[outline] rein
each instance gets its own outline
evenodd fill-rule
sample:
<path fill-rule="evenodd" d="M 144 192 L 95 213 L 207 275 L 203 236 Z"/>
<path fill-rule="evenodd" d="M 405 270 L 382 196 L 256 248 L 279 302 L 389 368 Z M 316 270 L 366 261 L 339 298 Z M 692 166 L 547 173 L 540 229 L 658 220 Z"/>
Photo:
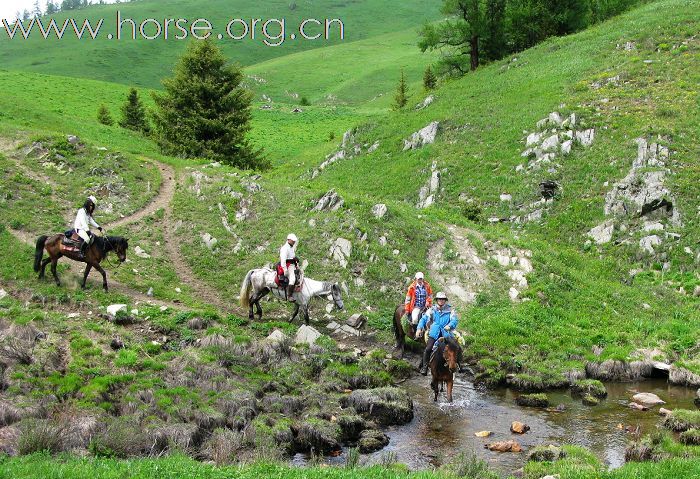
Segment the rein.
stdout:
<path fill-rule="evenodd" d="M 116 250 L 113 244 L 109 239 L 108 235 L 104 235 L 103 238 L 104 241 L 109 244 L 110 249 L 108 252 L 107 250 L 103 250 L 104 256 L 104 258 L 108 265 L 114 269 L 118 269 L 121 264 L 123 263 L 119 262 L 115 268 L 114 265 L 109 259 L 108 255 L 109 251 L 117 251 Z"/>

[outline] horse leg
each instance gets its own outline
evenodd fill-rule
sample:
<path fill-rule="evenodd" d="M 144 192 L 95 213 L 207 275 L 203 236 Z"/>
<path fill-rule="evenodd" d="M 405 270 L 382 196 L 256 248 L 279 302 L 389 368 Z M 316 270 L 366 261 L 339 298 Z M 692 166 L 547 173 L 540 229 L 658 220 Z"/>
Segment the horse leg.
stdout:
<path fill-rule="evenodd" d="M 61 286 L 61 284 L 57 274 L 57 263 L 58 259 L 54 259 L 51 263 L 51 271 L 54 278 L 57 286 Z"/>
<path fill-rule="evenodd" d="M 253 297 L 250 298 L 249 303 L 249 320 L 253 320 L 254 319 L 254 315 L 253 310 L 254 306 L 258 300 L 258 295 L 254 293 Z"/>
<path fill-rule="evenodd" d="M 94 267 L 101 273 L 103 280 L 103 287 L 105 292 L 109 291 L 108 290 L 107 276 L 105 271 L 99 264 L 95 264 Z"/>
<path fill-rule="evenodd" d="M 295 302 L 295 308 L 293 313 L 290 319 L 289 318 L 289 323 L 293 322 L 299 312 L 300 306 L 298 302 Z"/>
<path fill-rule="evenodd" d="M 258 318 L 259 319 L 263 318 L 262 317 L 262 309 L 260 304 L 260 300 L 266 296 L 270 291 L 269 289 L 265 288 L 265 289 L 261 291 L 257 298 L 255 302 Z"/>
<path fill-rule="evenodd" d="M 50 257 L 45 259 L 44 259 L 41 264 L 40 274 L 39 275 L 39 279 L 43 279 L 45 276 L 45 267 L 52 261 Z"/>
<path fill-rule="evenodd" d="M 81 288 L 84 289 L 85 289 L 86 285 L 86 281 L 89 274 L 93 266 L 92 264 L 88 263 L 84 272 L 83 282 L 82 283 Z"/>
<path fill-rule="evenodd" d="M 450 403 L 453 401 L 452 393 L 453 389 L 453 378 L 452 378 L 447 381 L 447 398 Z"/>
<path fill-rule="evenodd" d="M 308 310 L 308 305 L 305 305 L 303 310 L 304 314 L 304 318 L 306 326 L 307 325 L 309 325 L 310 321 Z"/>
<path fill-rule="evenodd" d="M 438 387 L 437 380 L 433 379 L 431 382 L 431 388 L 433 389 L 434 393 L 434 402 L 437 402 L 438 398 Z"/>

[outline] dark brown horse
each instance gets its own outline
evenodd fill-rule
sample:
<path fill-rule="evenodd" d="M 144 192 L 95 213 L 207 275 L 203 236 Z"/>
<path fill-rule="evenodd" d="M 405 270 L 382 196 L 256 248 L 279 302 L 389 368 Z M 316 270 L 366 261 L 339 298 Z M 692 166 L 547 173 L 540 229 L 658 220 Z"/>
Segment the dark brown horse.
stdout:
<path fill-rule="evenodd" d="M 459 368 L 458 364 L 461 360 L 461 348 L 456 340 L 451 337 L 446 338 L 442 337 L 437 342 L 438 346 L 436 351 L 432 354 L 429 365 L 432 377 L 431 386 L 434 392 L 434 401 L 437 401 L 439 389 L 439 385 L 446 385 L 448 402 L 452 402 L 453 398 L 452 395 L 454 374 Z"/>
<path fill-rule="evenodd" d="M 107 278 L 105 270 L 100 266 L 100 262 L 112 251 L 116 253 L 120 263 L 125 262 L 128 242 L 125 238 L 117 236 L 95 236 L 93 242 L 88 248 L 84 259 L 80 254 L 79 250 L 62 246 L 63 233 L 49 237 L 45 236 L 39 237 L 36 243 L 36 249 L 34 267 L 35 272 L 39 272 L 39 279 L 44 278 L 46 265 L 51 262 L 51 271 L 57 285 L 61 286 L 56 270 L 58 261 L 63 255 L 75 261 L 87 263 L 81 287 L 85 288 L 87 278 L 92 268 L 94 268 L 101 273 L 103 280 L 103 289 L 108 292 Z M 48 254 L 49 258 L 43 259 L 44 249 Z"/>
<path fill-rule="evenodd" d="M 396 307 L 393 318 L 393 326 L 396 342 L 396 349 L 399 357 L 402 357 L 405 349 L 405 341 L 406 335 L 412 339 L 415 337 L 416 328 L 410 321 L 406 321 L 407 325 L 404 324 L 403 318 L 405 315 L 405 307 L 403 303 Z M 424 337 L 415 339 L 415 340 L 425 347 L 425 341 Z"/>

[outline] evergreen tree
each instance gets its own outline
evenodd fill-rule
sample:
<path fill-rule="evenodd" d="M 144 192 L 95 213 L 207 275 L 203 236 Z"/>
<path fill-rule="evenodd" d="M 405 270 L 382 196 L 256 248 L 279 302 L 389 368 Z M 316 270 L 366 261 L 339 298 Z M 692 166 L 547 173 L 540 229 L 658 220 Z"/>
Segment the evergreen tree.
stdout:
<path fill-rule="evenodd" d="M 408 91 L 403 70 L 401 70 L 401 77 L 399 83 L 397 87 L 397 91 L 394 100 L 394 109 L 397 110 L 402 108 L 406 105 L 408 100 L 407 95 L 407 91 Z"/>
<path fill-rule="evenodd" d="M 138 95 L 138 91 L 134 88 L 131 89 L 126 102 L 122 107 L 122 119 L 119 123 L 120 126 L 124 128 L 145 133 L 149 133 L 150 127 L 147 121 L 146 116 L 145 109 Z"/>
<path fill-rule="evenodd" d="M 163 151 L 169 154 L 187 157 L 201 157 L 248 169 L 269 168 L 269 161 L 262 157 L 261 151 L 253 148 L 247 137 L 250 128 L 252 95 L 240 85 L 244 75 L 237 66 L 229 65 L 219 47 L 211 40 L 191 42 L 175 67 L 173 77 L 163 80 L 164 93 L 154 93 L 153 97 L 157 106 L 154 118 L 156 128 L 157 140 Z"/>
<path fill-rule="evenodd" d="M 56 4 L 54 4 L 52 0 L 48 0 L 46 4 L 46 13 L 47 15 L 51 15 L 57 12 L 58 8 Z"/>
<path fill-rule="evenodd" d="M 111 126 L 114 122 L 109 111 L 103 103 L 98 109 L 97 118 L 100 123 L 104 125 Z"/>
<path fill-rule="evenodd" d="M 33 8 L 33 12 L 32 12 L 34 17 L 41 17 L 43 13 L 39 4 L 39 0 L 35 0 Z"/>
<path fill-rule="evenodd" d="M 427 90 L 431 90 L 435 88 L 437 84 L 437 80 L 436 76 L 432 70 L 430 64 L 426 69 L 424 73 L 423 81 L 424 89 Z"/>
<path fill-rule="evenodd" d="M 483 56 L 488 60 L 498 60 L 508 53 L 505 31 L 506 25 L 506 0 L 487 0 L 485 21 L 482 44 Z"/>

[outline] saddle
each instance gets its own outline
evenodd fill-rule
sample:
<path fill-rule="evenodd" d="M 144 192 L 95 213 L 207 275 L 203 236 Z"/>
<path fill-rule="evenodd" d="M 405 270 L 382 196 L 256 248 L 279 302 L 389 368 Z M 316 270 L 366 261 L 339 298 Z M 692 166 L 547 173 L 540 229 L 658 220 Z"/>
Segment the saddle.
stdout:
<path fill-rule="evenodd" d="M 79 236 L 75 230 L 72 229 L 65 232 L 62 240 L 62 244 L 66 246 L 75 247 L 79 248 L 81 243 L 83 242 L 82 238 Z"/>
<path fill-rule="evenodd" d="M 289 282 L 288 278 L 284 275 L 284 270 L 278 261 L 275 265 L 276 276 L 275 277 L 275 284 L 281 289 L 287 288 L 289 286 Z M 295 291 L 300 291 L 303 284 L 303 272 L 296 265 L 295 270 Z"/>

